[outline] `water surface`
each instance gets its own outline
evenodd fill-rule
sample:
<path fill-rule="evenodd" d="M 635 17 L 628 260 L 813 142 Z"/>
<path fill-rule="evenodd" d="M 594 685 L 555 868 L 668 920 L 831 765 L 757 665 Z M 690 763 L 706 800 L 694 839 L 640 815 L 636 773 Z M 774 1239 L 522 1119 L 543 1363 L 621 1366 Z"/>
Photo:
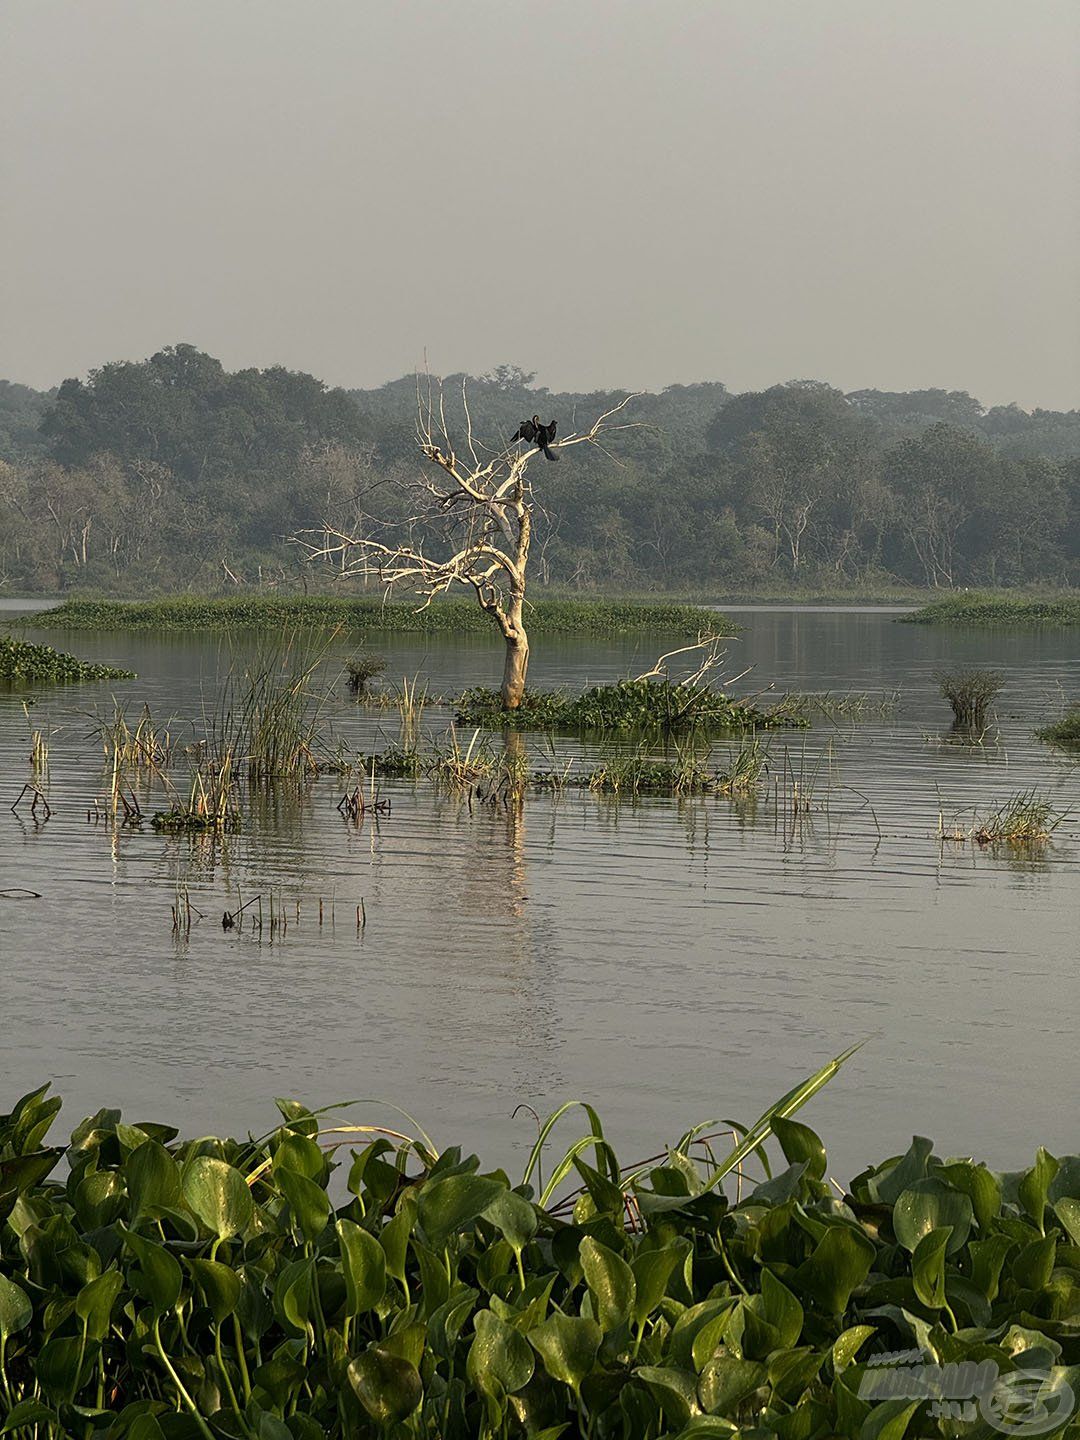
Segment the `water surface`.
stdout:
<path fill-rule="evenodd" d="M 901 692 L 896 708 L 772 739 L 773 778 L 798 770 L 814 790 L 814 811 L 793 827 L 764 791 L 755 809 L 719 799 L 613 801 L 576 793 L 529 796 L 520 812 L 469 804 L 422 783 L 382 782 L 393 813 L 358 830 L 336 812 L 342 782 L 327 775 L 298 795 L 281 791 L 248 814 L 243 832 L 212 843 L 87 823 L 87 810 L 105 789 L 94 725 L 116 698 L 190 735 L 219 698 L 223 676 L 254 642 L 208 636 L 26 633 L 137 671 L 138 681 L 30 694 L 0 692 L 0 887 L 30 887 L 41 900 L 0 900 L 0 1060 L 7 1099 L 49 1077 L 67 1097 L 67 1123 L 102 1104 L 120 1104 L 131 1118 L 165 1118 L 192 1131 L 262 1129 L 273 1123 L 272 1096 L 295 1095 L 314 1105 L 357 1097 L 387 1098 L 415 1112 L 437 1138 L 516 1165 L 530 1142 L 532 1121 L 510 1115 L 520 1101 L 543 1113 L 573 1095 L 595 1102 L 628 1160 L 711 1115 L 745 1119 L 853 1039 L 873 1038 L 804 1117 L 824 1132 L 838 1177 L 907 1145 L 913 1131 L 933 1135 L 944 1152 L 976 1152 L 1002 1167 L 1025 1164 L 1037 1143 L 1075 1150 L 1079 778 L 1073 764 L 1033 740 L 1032 730 L 1080 690 L 1080 658 L 1072 631 L 955 632 L 896 624 L 893 610 L 763 607 L 739 611 L 728 670 L 751 668 L 738 689 Z M 1030 786 L 1072 812 L 1049 848 L 1031 854 L 938 841 L 939 810 L 958 823 Z M 486 638 L 379 637 L 389 676 L 424 674 L 433 695 L 496 680 L 500 657 Z M 539 641 L 533 682 L 577 686 L 647 669 L 664 638 Z M 992 664 L 1008 673 L 996 728 L 981 747 L 952 745 L 933 670 L 957 663 Z M 327 709 L 333 740 L 368 750 L 397 736 L 397 715 L 334 700 Z M 49 823 L 7 813 L 28 773 L 29 727 L 50 734 Z M 271 888 L 290 908 L 287 935 L 222 930 L 222 911 Z M 186 938 L 173 935 L 170 910 L 180 885 L 203 915 Z M 564 739 L 556 753 L 579 764 L 587 747 Z M 443 732 L 449 712 L 428 708 L 425 726 Z M 363 899 L 368 923 L 358 935 L 354 908 Z M 528 737 L 540 765 L 546 742 Z"/>

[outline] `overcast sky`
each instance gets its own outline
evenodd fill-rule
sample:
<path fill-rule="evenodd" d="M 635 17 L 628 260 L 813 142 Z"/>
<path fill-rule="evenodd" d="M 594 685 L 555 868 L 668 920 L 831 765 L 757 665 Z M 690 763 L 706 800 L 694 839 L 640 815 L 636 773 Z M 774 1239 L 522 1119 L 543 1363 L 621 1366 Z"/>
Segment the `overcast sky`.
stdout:
<path fill-rule="evenodd" d="M 796 377 L 824 378 L 844 388 L 964 387 L 989 403 L 1080 405 L 1080 6 L 1077 0 L 0 0 L 0 376 L 44 387 L 110 359 L 139 357 L 186 339 L 236 365 L 283 363 L 344 385 L 373 385 L 411 370 L 427 351 L 433 370 L 482 372 L 503 361 L 534 369 L 551 388 L 646 387 L 716 378 L 742 390 Z"/>

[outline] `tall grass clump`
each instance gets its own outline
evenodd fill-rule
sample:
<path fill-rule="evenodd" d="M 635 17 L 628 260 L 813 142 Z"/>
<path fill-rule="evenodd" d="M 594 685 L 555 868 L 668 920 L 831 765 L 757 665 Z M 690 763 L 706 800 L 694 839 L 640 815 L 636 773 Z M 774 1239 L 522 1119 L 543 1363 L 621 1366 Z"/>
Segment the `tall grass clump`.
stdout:
<path fill-rule="evenodd" d="M 955 727 L 959 730 L 982 732 L 987 728 L 987 708 L 1004 686 L 1004 676 L 999 672 L 987 669 L 962 668 L 951 671 L 937 671 L 934 676 L 942 695 L 949 703 L 953 713 Z"/>

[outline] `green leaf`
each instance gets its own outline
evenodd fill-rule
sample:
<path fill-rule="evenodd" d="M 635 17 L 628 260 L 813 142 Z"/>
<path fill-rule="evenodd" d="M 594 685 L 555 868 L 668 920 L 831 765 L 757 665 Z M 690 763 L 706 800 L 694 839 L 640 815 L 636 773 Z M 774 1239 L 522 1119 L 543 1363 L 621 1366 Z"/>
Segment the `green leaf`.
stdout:
<path fill-rule="evenodd" d="M 39 1424 L 54 1425 L 58 1422 L 57 1412 L 35 1399 L 29 1399 L 17 1403 L 8 1414 L 0 1430 L 0 1434 L 6 1434 L 25 1427 L 29 1428 Z"/>
<path fill-rule="evenodd" d="M 80 1290 L 75 1302 L 76 1315 L 85 1323 L 88 1339 L 98 1341 L 103 1340 L 108 1333 L 113 1306 L 124 1286 L 124 1278 L 118 1270 L 110 1269 L 88 1283 Z"/>
<path fill-rule="evenodd" d="M 634 1379 L 645 1384 L 661 1408 L 671 1425 L 684 1426 L 698 1409 L 697 1390 L 697 1378 L 693 1373 L 666 1367 L 646 1366 L 638 1367 L 633 1373 Z"/>
<path fill-rule="evenodd" d="M 412 1364 L 398 1356 L 392 1355 L 382 1346 L 372 1345 L 348 1366 L 348 1376 L 353 1389 L 367 1412 L 380 1426 L 387 1427 L 404 1420 L 416 1410 L 423 1397 L 423 1387 L 420 1375 Z"/>
<path fill-rule="evenodd" d="M 902 1399 L 891 1399 L 873 1407 L 861 1426 L 859 1433 L 859 1440 L 902 1440 L 913 1415 L 919 1407 L 920 1401 L 908 1402 Z"/>
<path fill-rule="evenodd" d="M 631 1264 L 636 1290 L 634 1305 L 634 1321 L 639 1326 L 658 1307 L 666 1292 L 672 1273 L 685 1255 L 685 1245 L 671 1245 L 659 1249 L 638 1251 Z"/>
<path fill-rule="evenodd" d="M 126 1244 L 138 1263 L 139 1270 L 132 1275 L 132 1284 L 143 1297 L 150 1302 L 155 1315 L 160 1318 L 174 1307 L 180 1295 L 182 1284 L 182 1274 L 180 1265 L 176 1258 L 161 1245 L 120 1226 Z"/>
<path fill-rule="evenodd" d="M 1074 1246 L 1080 1247 L 1080 1200 L 1070 1197 L 1064 1197 L 1055 1202 L 1054 1209 L 1056 1214 Z"/>
<path fill-rule="evenodd" d="M 498 1181 L 470 1174 L 457 1174 L 429 1182 L 420 1190 L 417 1207 L 419 1221 L 433 1249 L 441 1249 L 451 1235 L 467 1228 L 474 1223 L 507 1187 Z"/>
<path fill-rule="evenodd" d="M 820 1308 L 833 1315 L 840 1315 L 847 1307 L 851 1295 L 866 1279 L 875 1256 L 875 1249 L 871 1241 L 846 1224 L 838 1223 L 829 1226 L 811 1255 L 794 1273 L 793 1279 L 800 1290 L 811 1297 Z"/>
<path fill-rule="evenodd" d="M 222 1240 L 241 1234 L 251 1223 L 254 1207 L 249 1188 L 240 1172 L 223 1160 L 206 1155 L 194 1157 L 184 1165 L 182 1176 L 182 1193 L 185 1204 L 212 1235 Z"/>
<path fill-rule="evenodd" d="M 30 1324 L 33 1314 L 32 1302 L 24 1290 L 0 1273 L 0 1341 L 21 1330 Z"/>
<path fill-rule="evenodd" d="M 407 1199 L 402 1204 L 395 1215 L 382 1229 L 378 1237 L 379 1242 L 386 1256 L 386 1271 L 399 1282 L 404 1283 L 406 1259 L 409 1239 L 416 1219 L 416 1206 L 414 1201 Z"/>
<path fill-rule="evenodd" d="M 1019 1183 L 1018 1194 L 1020 1202 L 1041 1232 L 1044 1228 L 1044 1217 L 1048 1189 L 1059 1168 L 1059 1161 L 1041 1146 L 1037 1152 L 1035 1164 L 1023 1177 Z"/>
<path fill-rule="evenodd" d="M 347 1294 L 346 1313 L 352 1317 L 374 1309 L 382 1300 L 386 1289 L 386 1255 L 378 1240 L 366 1230 L 346 1219 L 339 1219 L 336 1224 Z"/>
<path fill-rule="evenodd" d="M 985 1165 L 962 1161 L 942 1167 L 940 1173 L 950 1184 L 967 1195 L 971 1201 L 975 1217 L 981 1233 L 988 1234 L 995 1217 L 1000 1213 L 1002 1201 L 1001 1185 Z"/>
<path fill-rule="evenodd" d="M 131 1204 L 131 1222 L 135 1223 L 153 1208 L 177 1208 L 181 1194 L 180 1171 L 176 1162 L 160 1143 L 149 1139 L 128 1155 L 124 1161 L 123 1172 Z"/>
<path fill-rule="evenodd" d="M 184 1262 L 191 1274 L 195 1288 L 202 1302 L 210 1309 L 216 1325 L 220 1327 L 224 1320 L 236 1310 L 242 1287 L 241 1279 L 233 1269 L 219 1262 L 195 1258 L 185 1258 Z"/>
<path fill-rule="evenodd" d="M 594 1300 L 595 1315 L 602 1331 L 606 1332 L 617 1329 L 628 1321 L 636 1296 L 635 1278 L 630 1266 L 623 1258 L 591 1236 L 587 1236 L 581 1242 L 579 1254 L 585 1278 Z"/>
<path fill-rule="evenodd" d="M 523 1336 L 489 1310 L 480 1310 L 475 1319 L 475 1336 L 467 1357 L 467 1373 L 470 1380 L 481 1393 L 499 1402 L 507 1395 L 515 1394 L 526 1386 L 533 1376 L 535 1363 L 533 1351 Z"/>
<path fill-rule="evenodd" d="M 865 1324 L 854 1326 L 842 1332 L 833 1344 L 831 1351 L 834 1373 L 839 1375 L 853 1362 L 858 1351 L 864 1343 L 876 1333 L 876 1327 Z"/>
<path fill-rule="evenodd" d="M 945 1255 L 951 1236 L 951 1229 L 946 1226 L 930 1230 L 918 1243 L 912 1256 L 912 1273 L 915 1292 L 922 1303 L 932 1309 L 940 1309 L 946 1304 L 945 1281 Z"/>
<path fill-rule="evenodd" d="M 805 1162 L 807 1166 L 806 1173 L 815 1180 L 821 1180 L 825 1173 L 827 1161 L 825 1148 L 820 1138 L 810 1127 L 788 1118 L 777 1116 L 772 1119 L 771 1127 L 789 1164 Z"/>
<path fill-rule="evenodd" d="M 276 1172 L 275 1178 L 305 1239 L 313 1242 L 318 1239 L 326 1228 L 331 1208 L 328 1195 L 317 1183 L 298 1172 L 286 1169 Z"/>
<path fill-rule="evenodd" d="M 779 1348 L 789 1349 L 795 1346 L 802 1332 L 804 1314 L 803 1307 L 795 1296 L 770 1270 L 764 1269 L 761 1275 L 761 1300 L 765 1320 L 776 1329 L 779 1335 Z"/>
<path fill-rule="evenodd" d="M 914 1252 L 923 1237 L 933 1230 L 950 1227 L 949 1254 L 955 1253 L 967 1243 L 973 1218 L 972 1202 L 967 1195 L 936 1178 L 929 1178 L 917 1182 L 902 1193 L 895 1203 L 892 1219 L 894 1232 L 899 1243 L 910 1252 Z"/>
<path fill-rule="evenodd" d="M 759 1362 L 741 1359 L 731 1355 L 721 1355 L 709 1361 L 699 1378 L 698 1391 L 702 1407 L 711 1415 L 733 1416 L 740 1404 L 767 1380 L 767 1367 Z"/>
<path fill-rule="evenodd" d="M 581 1317 L 572 1317 L 556 1311 L 544 1322 L 530 1331 L 527 1338 L 540 1355 L 548 1374 L 554 1379 L 565 1383 L 577 1394 L 584 1379 L 592 1369 L 602 1338 L 600 1328 L 594 1320 Z"/>
<path fill-rule="evenodd" d="M 519 1255 L 535 1234 L 539 1224 L 536 1208 L 522 1196 L 504 1188 L 482 1211 L 482 1217 L 496 1227 L 511 1246 Z"/>
<path fill-rule="evenodd" d="M 313 1262 L 303 1258 L 286 1265 L 279 1275 L 274 1288 L 274 1303 L 286 1323 L 302 1334 L 307 1334 L 312 1298 L 313 1274 Z"/>

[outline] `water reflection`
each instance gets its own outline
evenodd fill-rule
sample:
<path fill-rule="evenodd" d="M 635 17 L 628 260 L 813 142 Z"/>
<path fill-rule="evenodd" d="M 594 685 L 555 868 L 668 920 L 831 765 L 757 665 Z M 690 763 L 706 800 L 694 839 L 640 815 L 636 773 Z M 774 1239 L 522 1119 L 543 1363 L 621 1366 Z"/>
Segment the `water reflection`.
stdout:
<path fill-rule="evenodd" d="M 420 782 L 379 780 L 389 811 L 352 823 L 337 810 L 344 783 L 332 776 L 245 792 L 243 829 L 228 836 L 177 836 L 86 821 L 109 790 L 89 728 L 112 702 L 83 690 L 38 695 L 33 724 L 50 735 L 47 824 L 0 809 L 0 884 L 40 890 L 42 901 L 0 904 L 0 1059 L 12 1093 L 55 1074 L 78 1112 L 109 1101 L 200 1129 L 259 1127 L 276 1092 L 319 1102 L 378 1094 L 414 1110 L 441 1137 L 511 1160 L 529 1147 L 531 1123 L 509 1118 L 519 1100 L 543 1112 L 573 1094 L 594 1099 L 628 1151 L 647 1150 L 711 1113 L 746 1117 L 855 1038 L 876 1036 L 813 1112 L 832 1139 L 836 1172 L 903 1148 L 914 1128 L 1007 1165 L 1026 1161 L 1035 1097 L 1059 1093 L 1074 1070 L 1076 813 L 1080 792 L 1075 765 L 1032 741 L 1049 696 L 1080 690 L 1075 642 L 1064 632 L 1021 637 L 913 630 L 879 614 L 773 613 L 742 617 L 749 686 L 901 694 L 899 703 L 817 715 L 810 735 L 772 737 L 767 781 L 749 798 L 593 796 L 578 789 L 483 799 Z M 140 680 L 115 687 L 118 700 L 171 717 L 186 742 L 230 657 L 212 638 L 80 635 L 79 651 L 138 669 Z M 983 814 L 1012 793 L 1034 787 L 1074 814 L 1047 845 L 1026 849 L 942 841 L 939 816 Z M 977 745 L 954 743 L 932 673 L 942 663 L 992 664 L 1008 674 L 996 727 Z M 385 643 L 389 674 L 426 674 L 432 694 L 487 680 L 498 662 L 490 645 L 419 638 Z M 576 685 L 640 670 L 643 641 L 550 644 L 536 655 L 537 683 Z M 398 714 L 332 701 L 334 740 L 361 754 L 400 738 Z M 505 766 L 588 769 L 591 752 L 578 739 L 507 736 Z M 27 776 L 27 722 L 15 697 L 0 695 L 0 775 L 11 800 Z M 1068 1114 L 1039 1106 L 1041 1141 L 1070 1144 Z M 261 894 L 264 923 L 223 928 L 222 915 Z M 204 917 L 174 936 L 170 911 L 180 889 Z M 164 804 L 161 790 L 144 777 L 134 791 L 145 816 Z M 428 704 L 419 721 L 425 736 L 442 736 L 450 715 Z M 269 935 L 268 895 L 289 920 Z"/>

